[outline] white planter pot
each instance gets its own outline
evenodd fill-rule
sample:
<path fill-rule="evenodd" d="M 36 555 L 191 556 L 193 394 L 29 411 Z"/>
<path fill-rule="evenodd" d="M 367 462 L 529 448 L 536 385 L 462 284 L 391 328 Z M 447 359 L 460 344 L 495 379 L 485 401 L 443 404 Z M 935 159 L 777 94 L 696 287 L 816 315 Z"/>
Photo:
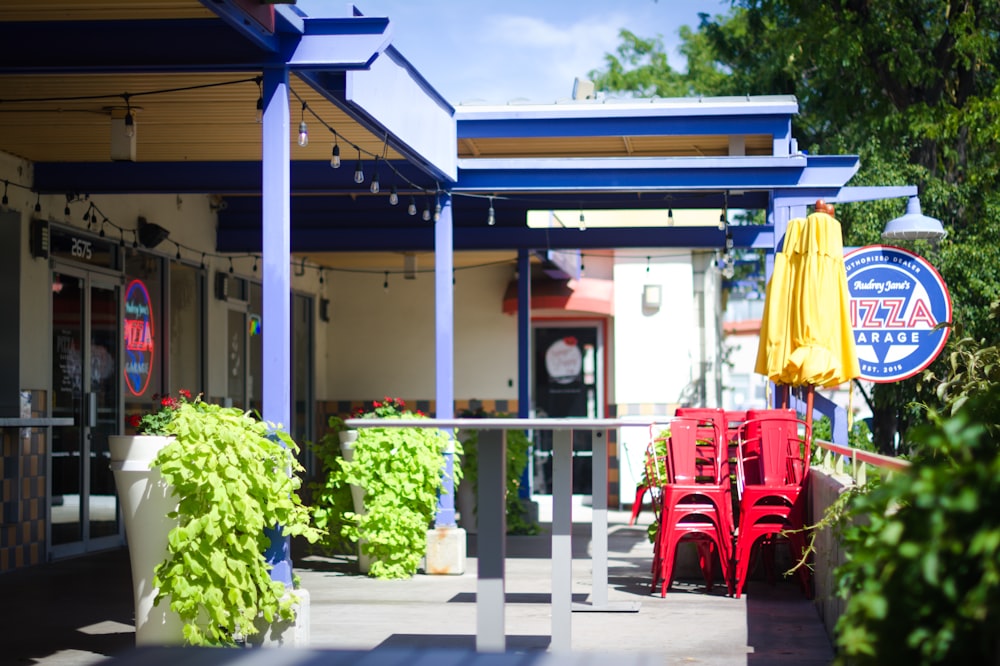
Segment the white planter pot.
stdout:
<path fill-rule="evenodd" d="M 350 463 L 353 459 L 353 455 L 354 447 L 358 437 L 358 432 L 355 430 L 346 430 L 339 433 L 341 449 L 343 458 Z M 358 486 L 351 484 L 351 493 L 355 513 L 360 514 L 365 514 L 364 501 L 364 489 Z M 371 557 L 363 553 L 361 549 L 363 540 L 358 542 L 358 566 L 360 572 L 366 574 L 370 572 L 371 562 Z"/>
<path fill-rule="evenodd" d="M 169 519 L 166 514 L 177 509 L 177 501 L 157 469 L 149 469 L 157 454 L 172 438 L 164 436 L 137 435 L 133 436 L 109 436 L 111 465 L 124 518 L 133 580 L 137 645 L 183 645 L 183 626 L 177 615 L 169 609 L 169 599 L 162 600 L 159 605 L 152 604 L 158 590 L 152 586 L 154 567 L 167 558 L 168 532 L 177 525 L 176 519 Z"/>

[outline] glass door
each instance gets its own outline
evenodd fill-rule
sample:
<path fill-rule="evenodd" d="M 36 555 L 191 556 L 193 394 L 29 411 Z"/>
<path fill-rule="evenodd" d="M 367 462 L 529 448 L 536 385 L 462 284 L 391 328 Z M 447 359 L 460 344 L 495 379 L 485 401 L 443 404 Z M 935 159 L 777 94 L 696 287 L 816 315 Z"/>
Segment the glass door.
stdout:
<path fill-rule="evenodd" d="M 600 358 L 599 329 L 594 325 L 558 325 L 536 325 L 534 329 L 534 402 L 537 416 L 560 418 L 576 417 L 597 418 L 603 415 L 603 408 L 599 401 L 599 369 L 603 366 Z M 573 438 L 573 494 L 588 495 L 592 494 L 592 468 L 591 431 L 575 431 Z M 536 432 L 534 489 L 541 494 L 550 494 L 552 485 L 552 431 Z"/>
<path fill-rule="evenodd" d="M 56 557 L 116 546 L 123 542 L 116 492 L 109 462 L 108 436 L 119 432 L 121 425 L 120 406 L 121 384 L 120 357 L 122 344 L 120 281 L 110 276 L 58 267 L 52 274 L 52 416 L 73 418 L 74 426 L 52 428 L 50 488 L 50 542 L 52 555 Z"/>

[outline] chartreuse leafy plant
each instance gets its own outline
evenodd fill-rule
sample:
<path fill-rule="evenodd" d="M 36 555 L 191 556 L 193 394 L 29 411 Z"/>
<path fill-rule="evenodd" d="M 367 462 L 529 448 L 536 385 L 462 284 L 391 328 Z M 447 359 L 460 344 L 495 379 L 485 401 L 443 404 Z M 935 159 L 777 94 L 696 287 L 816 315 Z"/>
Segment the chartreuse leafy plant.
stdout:
<path fill-rule="evenodd" d="M 369 576 L 390 579 L 406 578 L 415 574 L 426 551 L 427 531 L 431 525 L 446 470 L 445 454 L 451 442 L 445 431 L 434 428 L 359 428 L 351 462 L 337 455 L 340 445 L 338 432 L 336 426 L 321 439 L 316 453 L 326 463 L 327 477 L 313 486 L 313 500 L 318 524 L 328 526 L 330 532 L 326 545 L 335 550 L 341 537 L 360 544 L 361 552 L 372 559 Z M 354 414 L 354 418 L 425 419 L 422 413 L 408 410 L 402 400 L 386 397 L 384 401 L 375 401 L 371 410 Z M 364 510 L 360 513 L 345 507 L 348 489 L 353 484 L 364 490 Z M 453 472 L 456 484 L 462 474 L 457 464 Z M 456 440 L 454 444 L 456 455 L 461 454 L 461 445 Z"/>
<path fill-rule="evenodd" d="M 169 534 L 167 559 L 155 568 L 154 586 L 159 587 L 156 604 L 169 597 L 170 607 L 184 622 L 184 640 L 191 645 L 231 645 L 258 632 L 255 621 L 292 620 L 295 595 L 283 583 L 272 580 L 264 553 L 270 542 L 265 530 L 279 526 L 286 536 L 301 536 L 313 542 L 321 536 L 297 494 L 301 482 L 297 474 L 303 470 L 294 457 L 298 447 L 288 434 L 235 408 L 205 403 L 200 398 L 171 407 L 171 419 L 163 425 L 164 434 L 173 435 L 173 440 L 161 450 L 154 462 L 178 499 L 177 525 Z"/>
<path fill-rule="evenodd" d="M 523 430 L 506 430 L 507 457 L 506 462 L 506 487 L 505 502 L 507 534 L 530 535 L 538 534 L 541 529 L 539 524 L 529 518 L 528 512 L 520 498 L 519 492 L 522 474 L 527 465 L 531 442 Z M 472 483 L 474 496 L 478 497 L 478 431 L 465 429 L 461 434 L 463 445 L 463 453 L 461 467 L 466 482 Z M 482 412 L 470 412 L 462 415 L 469 418 L 489 417 L 494 418 L 507 418 L 507 414 L 488 415 Z"/>

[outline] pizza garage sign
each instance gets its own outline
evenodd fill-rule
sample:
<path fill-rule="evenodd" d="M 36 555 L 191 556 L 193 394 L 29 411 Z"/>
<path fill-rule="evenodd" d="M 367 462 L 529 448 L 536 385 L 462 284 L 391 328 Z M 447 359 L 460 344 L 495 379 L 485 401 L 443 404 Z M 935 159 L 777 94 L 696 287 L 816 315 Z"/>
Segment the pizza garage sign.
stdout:
<path fill-rule="evenodd" d="M 861 379 L 883 384 L 911 377 L 929 366 L 942 350 L 948 338 L 950 327 L 935 328 L 940 324 L 951 321 L 952 313 L 950 296 L 941 275 L 922 257 L 897 247 L 874 245 L 855 249 L 844 255 L 850 301 L 851 322 L 861 369 Z"/>

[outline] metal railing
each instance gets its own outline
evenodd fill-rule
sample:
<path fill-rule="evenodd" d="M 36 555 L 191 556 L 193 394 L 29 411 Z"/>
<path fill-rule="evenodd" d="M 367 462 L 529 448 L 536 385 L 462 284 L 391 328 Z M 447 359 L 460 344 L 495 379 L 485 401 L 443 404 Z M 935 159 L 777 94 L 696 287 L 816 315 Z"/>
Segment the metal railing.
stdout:
<path fill-rule="evenodd" d="M 892 472 L 903 471 L 909 468 L 911 463 L 906 460 L 863 450 L 822 440 L 816 439 L 813 444 L 824 451 L 822 465 L 836 473 L 849 475 L 856 485 L 864 485 L 867 480 L 867 466 L 869 465 Z"/>

